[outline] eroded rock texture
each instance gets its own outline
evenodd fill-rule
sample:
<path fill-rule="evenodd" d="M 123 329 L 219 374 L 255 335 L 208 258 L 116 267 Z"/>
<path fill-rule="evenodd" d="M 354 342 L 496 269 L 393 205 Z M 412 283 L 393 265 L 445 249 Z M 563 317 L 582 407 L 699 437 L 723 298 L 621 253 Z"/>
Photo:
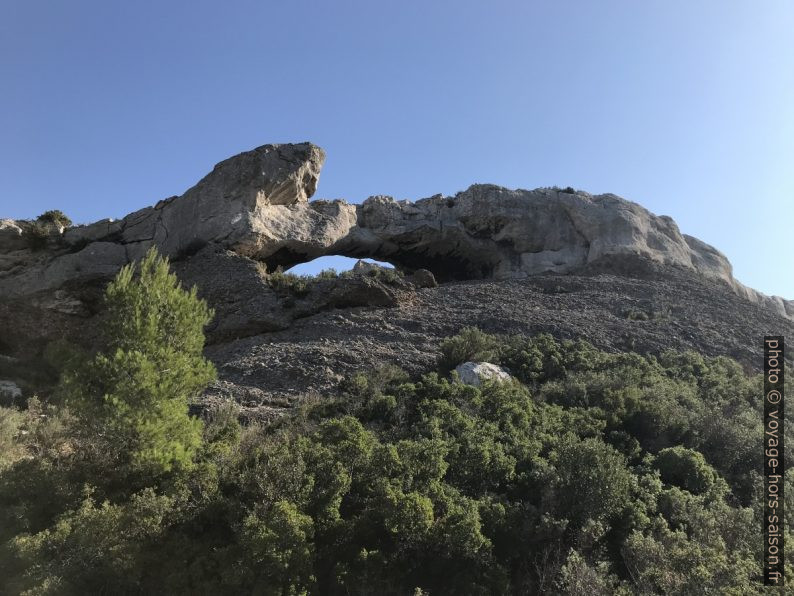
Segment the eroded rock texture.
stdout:
<path fill-rule="evenodd" d="M 25 239 L 27 222 L 0 221 L 0 296 L 25 296 L 111 275 L 123 264 L 140 257 L 152 244 L 176 260 L 211 245 L 266 263 L 271 270 L 279 265 L 286 267 L 328 254 L 384 259 L 407 271 L 428 268 L 440 280 L 484 278 L 509 279 L 551 272 L 569 273 L 587 268 L 630 273 L 644 268 L 646 262 L 678 266 L 727 283 L 736 293 L 790 316 L 794 313 L 793 303 L 752 291 L 733 280 L 730 263 L 716 249 L 692 237 L 681 234 L 672 218 L 654 215 L 641 206 L 611 194 L 599 195 L 554 189 L 512 190 L 492 185 L 474 185 L 452 197 L 437 196 L 413 202 L 375 195 L 357 206 L 340 200 L 308 202 L 315 190 L 325 155 L 321 148 L 307 143 L 292 145 L 266 145 L 220 162 L 206 177 L 180 197 L 170 198 L 131 214 L 119 221 L 104 220 L 90 225 L 51 231 L 46 250 L 30 250 Z"/>
<path fill-rule="evenodd" d="M 727 258 L 714 248 L 680 232 L 672 218 L 652 214 L 639 205 L 611 194 L 595 195 L 568 189 L 512 190 L 492 185 L 474 185 L 452 197 L 438 195 L 412 202 L 374 195 L 361 204 L 309 199 L 315 191 L 325 155 L 319 146 L 306 144 L 266 145 L 224 160 L 182 196 L 169 198 L 117 221 L 109 220 L 66 228 L 41 222 L 0 220 L 0 356 L 15 358 L 41 353 L 53 337 L 91 332 L 82 322 L 95 313 L 103 286 L 123 265 L 139 258 L 153 245 L 172 258 L 177 274 L 188 284 L 195 284 L 219 314 L 208 332 L 211 343 L 287 329 L 293 321 L 328 308 L 354 306 L 390 306 L 407 301 L 418 287 L 432 287 L 436 281 L 513 280 L 548 274 L 593 275 L 601 273 L 651 278 L 661 266 L 689 272 L 789 321 L 794 315 L 794 302 L 763 295 L 735 281 Z M 380 278 L 363 276 L 324 281 L 296 299 L 283 297 L 266 282 L 262 272 L 293 265 L 327 254 L 386 260 L 413 278 L 385 283 Z"/>

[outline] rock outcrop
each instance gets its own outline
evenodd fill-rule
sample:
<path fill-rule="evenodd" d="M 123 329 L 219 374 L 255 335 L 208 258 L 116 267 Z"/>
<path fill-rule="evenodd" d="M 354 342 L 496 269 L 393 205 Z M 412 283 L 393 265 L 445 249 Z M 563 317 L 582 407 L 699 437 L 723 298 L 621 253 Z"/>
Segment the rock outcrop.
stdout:
<path fill-rule="evenodd" d="M 71 227 L 63 231 L 45 228 L 32 222 L 0 221 L 0 297 L 30 295 L 57 288 L 107 278 L 128 262 L 138 259 L 154 244 L 163 253 L 175 258 L 194 252 L 209 244 L 234 248 L 240 255 L 254 255 L 261 251 L 257 244 L 267 240 L 262 228 L 268 207 L 306 203 L 315 190 L 325 155 L 320 148 L 308 143 L 294 145 L 267 145 L 222 161 L 205 177 L 180 197 L 173 197 L 135 212 L 118 221 L 104 220 L 88 225 Z M 41 238 L 42 232 L 48 232 L 43 247 L 30 241 Z"/>
<path fill-rule="evenodd" d="M 461 383 L 472 386 L 479 387 L 488 382 L 502 383 L 510 380 L 511 376 L 507 370 L 500 366 L 489 362 L 464 362 L 456 367 L 455 370 Z"/>
<path fill-rule="evenodd" d="M 214 246 L 206 246 L 197 253 L 173 263 L 173 268 L 183 283 L 189 287 L 195 285 L 200 289 L 200 295 L 213 305 L 216 315 L 206 330 L 208 341 L 214 343 L 289 328 L 294 321 L 328 309 L 363 306 L 392 307 L 409 298 L 415 288 L 422 287 L 421 282 L 395 275 L 389 277 L 373 275 L 380 268 L 339 276 L 319 278 L 310 281 L 295 279 L 299 287 L 290 286 L 288 282 L 274 283 L 256 262 L 239 256 L 232 251 Z"/>
<path fill-rule="evenodd" d="M 650 278 L 658 267 L 673 267 L 721 284 L 722 288 L 789 320 L 794 316 L 794 302 L 764 295 L 735 281 L 727 258 L 714 248 L 680 232 L 672 218 L 652 214 L 639 205 L 611 194 L 595 195 L 569 189 L 514 190 L 479 183 L 451 197 L 437 195 L 414 202 L 374 195 L 360 204 L 323 200 L 309 201 L 315 191 L 325 155 L 320 147 L 306 143 L 290 145 L 266 145 L 223 161 L 184 195 L 167 199 L 117 220 L 64 228 L 51 222 L 0 220 L 0 354 L 15 358 L 39 354 L 53 337 L 68 336 L 96 311 L 104 284 L 125 264 L 138 259 L 153 245 L 172 258 L 177 273 L 209 300 L 219 314 L 210 331 L 211 341 L 285 329 L 295 320 L 326 308 L 361 305 L 388 306 L 407 299 L 416 288 L 432 288 L 439 282 L 479 279 L 512 280 L 547 274 L 588 275 L 606 273 Z M 378 279 L 362 277 L 331 283 L 296 299 L 278 295 L 264 280 L 262 271 L 295 265 L 328 254 L 388 261 L 407 276 L 392 287 Z"/>
<path fill-rule="evenodd" d="M 386 260 L 409 273 L 420 268 L 429 269 L 439 281 L 482 278 L 509 279 L 545 273 L 600 271 L 640 274 L 649 262 L 685 268 L 709 278 L 723 280 L 733 292 L 787 316 L 794 316 L 794 303 L 748 289 L 733 278 L 729 261 L 713 247 L 681 233 L 671 218 L 652 214 L 641 206 L 611 194 L 595 195 L 569 189 L 512 190 L 492 185 L 474 185 L 452 197 L 438 195 L 411 203 L 377 195 L 358 205 L 339 200 L 308 202 L 315 190 L 325 155 L 319 147 L 306 143 L 294 145 L 267 145 L 220 162 L 206 177 L 180 197 L 167 199 L 117 221 L 105 220 L 90 225 L 50 231 L 44 250 L 30 250 L 25 242 L 32 223 L 0 220 L 0 297 L 32 296 L 108 278 L 122 265 L 141 256 L 152 244 L 176 260 L 210 245 L 265 263 L 270 271 L 332 254 Z M 72 297 L 64 300 L 72 311 L 77 308 Z"/>

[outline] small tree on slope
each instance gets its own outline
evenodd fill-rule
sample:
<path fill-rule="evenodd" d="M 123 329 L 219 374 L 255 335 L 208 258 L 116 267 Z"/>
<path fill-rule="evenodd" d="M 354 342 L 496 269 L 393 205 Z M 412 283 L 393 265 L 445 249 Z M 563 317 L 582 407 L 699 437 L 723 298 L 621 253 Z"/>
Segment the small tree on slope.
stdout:
<path fill-rule="evenodd" d="M 121 473 L 131 472 L 150 477 L 175 469 L 189 467 L 201 441 L 202 423 L 188 415 L 188 401 L 199 394 L 216 376 L 215 368 L 202 355 L 204 340 L 203 329 L 214 315 L 205 302 L 197 297 L 195 288 L 185 291 L 169 268 L 169 263 L 152 248 L 139 263 L 125 266 L 107 288 L 105 295 L 107 310 L 104 324 L 105 348 L 74 373 L 65 377 L 64 386 L 67 402 L 77 415 L 94 451 L 93 456 L 105 460 L 105 464 Z"/>

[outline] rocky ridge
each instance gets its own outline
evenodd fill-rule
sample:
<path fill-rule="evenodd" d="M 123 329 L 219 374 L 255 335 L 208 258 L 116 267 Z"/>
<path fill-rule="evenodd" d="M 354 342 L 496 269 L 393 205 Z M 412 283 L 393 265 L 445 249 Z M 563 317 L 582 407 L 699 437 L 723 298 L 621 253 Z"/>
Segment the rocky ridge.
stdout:
<path fill-rule="evenodd" d="M 0 297 L 14 297 L 55 290 L 67 284 L 108 277 L 122 265 L 138 258 L 152 245 L 176 260 L 210 245 L 268 264 L 268 268 L 287 267 L 325 255 L 369 257 L 390 262 L 404 270 L 429 269 L 440 280 L 521 278 L 542 273 L 573 273 L 584 269 L 625 272 L 641 269 L 649 262 L 685 268 L 709 278 L 723 280 L 735 293 L 787 316 L 794 316 L 794 303 L 747 288 L 733 278 L 730 262 L 719 251 L 695 238 L 681 234 L 672 218 L 654 215 L 637 204 L 611 194 L 595 195 L 570 189 L 512 190 L 492 185 L 476 184 L 450 198 L 439 195 L 413 202 L 382 196 L 371 197 L 360 204 L 321 200 L 308 202 L 315 190 L 325 155 L 321 148 L 307 143 L 292 145 L 266 145 L 220 162 L 206 177 L 180 197 L 172 197 L 116 221 L 104 220 L 93 224 L 52 231 L 46 251 L 26 251 L 26 230 L 30 222 L 0 221 Z"/>
<path fill-rule="evenodd" d="M 315 191 L 325 156 L 323 150 L 309 143 L 290 145 L 266 145 L 223 161 L 184 195 L 170 198 L 117 220 L 103 220 L 89 225 L 65 227 L 32 221 L 0 220 L 0 357 L 35 362 L 55 337 L 75 337 L 92 344 L 91 326 L 84 323 L 97 312 L 102 287 L 123 265 L 140 257 L 153 245 L 172 258 L 176 272 L 187 285 L 196 285 L 218 313 L 209 331 L 210 344 L 224 348 L 242 338 L 289 332 L 301 321 L 333 316 L 328 309 L 376 309 L 386 328 L 394 312 L 421 303 L 433 309 L 434 297 L 451 291 L 466 293 L 472 284 L 485 284 L 493 290 L 486 302 L 525 286 L 527 305 L 515 304 L 517 317 L 539 302 L 531 289 L 548 278 L 578 279 L 585 288 L 606 275 L 619 280 L 639 279 L 663 292 L 656 282 L 667 275 L 707 289 L 708 301 L 729 300 L 733 309 L 743 308 L 763 319 L 762 326 L 772 332 L 789 329 L 794 315 L 794 303 L 747 288 L 733 278 L 729 261 L 715 248 L 680 232 L 672 218 L 652 214 L 639 205 L 611 194 L 595 195 L 569 189 L 512 190 L 492 185 L 476 184 L 450 198 L 439 195 L 413 202 L 375 195 L 360 204 L 322 200 L 309 201 Z M 344 278 L 318 280 L 299 294 L 274 287 L 267 273 L 326 255 L 341 255 L 387 261 L 409 276 L 385 280 L 363 270 Z M 342 367 L 332 359 L 327 364 L 333 378 Z M 587 321 L 586 304 L 571 315 Z M 222 374 L 217 390 L 227 381 L 241 388 Z M 277 395 L 260 385 L 260 393 Z M 622 305 L 631 295 L 617 296 Z M 446 284 L 433 290 L 436 279 Z M 209 354 L 221 353 L 210 345 Z"/>

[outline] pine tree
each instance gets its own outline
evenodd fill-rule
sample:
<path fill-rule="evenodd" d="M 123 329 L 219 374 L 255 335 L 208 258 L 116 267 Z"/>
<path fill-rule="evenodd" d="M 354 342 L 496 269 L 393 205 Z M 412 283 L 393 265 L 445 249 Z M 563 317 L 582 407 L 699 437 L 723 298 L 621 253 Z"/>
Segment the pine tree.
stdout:
<path fill-rule="evenodd" d="M 195 288 L 185 291 L 169 268 L 169 262 L 152 247 L 139 264 L 125 266 L 107 288 L 105 294 L 104 349 L 63 381 L 67 402 L 81 421 L 88 444 L 93 446 L 91 457 L 104 459 L 107 466 L 122 473 L 132 471 L 151 477 L 178 467 L 189 467 L 201 440 L 202 421 L 189 417 L 188 401 L 196 396 L 215 378 L 216 372 L 212 364 L 203 357 L 204 328 L 214 315 L 205 302 L 197 297 Z"/>

